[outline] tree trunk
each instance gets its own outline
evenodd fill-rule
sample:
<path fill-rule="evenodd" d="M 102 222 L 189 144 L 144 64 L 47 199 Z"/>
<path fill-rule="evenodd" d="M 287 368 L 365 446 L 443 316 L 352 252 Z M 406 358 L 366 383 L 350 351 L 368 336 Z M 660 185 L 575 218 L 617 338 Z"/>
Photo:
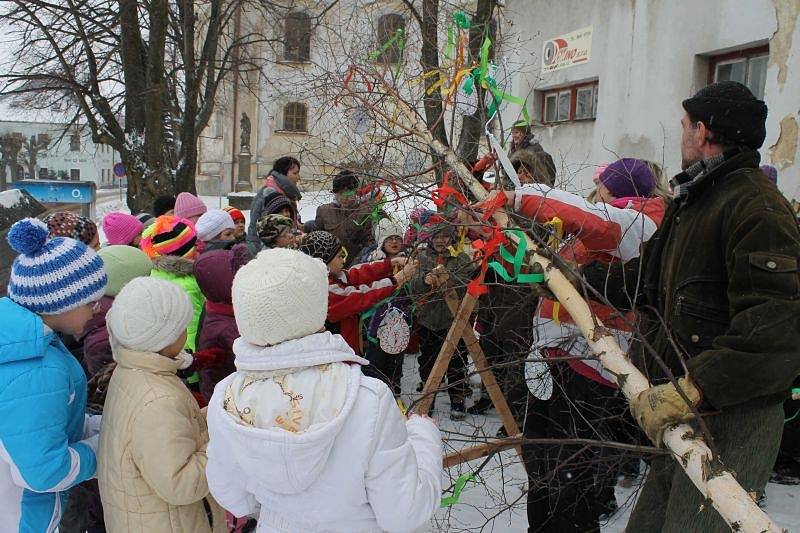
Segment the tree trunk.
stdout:
<path fill-rule="evenodd" d="M 464 115 L 462 123 L 456 153 L 462 160 L 470 162 L 477 160 L 484 124 L 486 119 L 484 106 L 485 90 L 476 83 L 476 93 L 478 105 L 476 112 L 472 115 Z M 481 45 L 484 39 L 486 28 L 489 28 L 488 34 L 493 41 L 494 35 L 492 21 L 496 0 L 478 0 L 476 13 L 470 29 L 469 48 L 473 59 L 479 58 Z"/>
<path fill-rule="evenodd" d="M 422 23 L 421 31 L 422 35 L 421 64 L 423 73 L 438 70 L 439 66 L 438 26 L 439 0 L 423 0 Z M 425 79 L 426 96 L 424 98 L 424 108 L 426 119 L 426 123 L 433 136 L 445 146 L 449 146 L 444 120 L 444 109 L 441 94 L 438 90 L 429 95 L 426 91 L 438 81 L 438 76 L 431 76 Z"/>
<path fill-rule="evenodd" d="M 145 125 L 145 116 L 146 106 L 145 99 L 147 76 L 145 65 L 146 59 L 140 28 L 138 8 L 138 0 L 119 0 L 121 57 L 124 82 L 125 86 L 125 132 L 142 131 Z"/>
<path fill-rule="evenodd" d="M 147 56 L 147 67 L 148 89 L 145 97 L 146 103 L 144 150 L 145 176 L 147 181 L 152 180 L 161 187 L 171 191 L 174 186 L 173 179 L 165 165 L 164 98 L 165 83 L 164 76 L 165 48 L 168 17 L 168 0 L 151 0 L 149 14 L 150 26 Z"/>
<path fill-rule="evenodd" d="M 198 76 L 195 52 L 195 21 L 194 0 L 182 0 L 181 10 L 183 39 L 182 45 L 183 49 L 182 53 L 184 65 L 185 100 L 183 114 L 183 121 L 180 133 L 180 155 L 175 176 L 175 190 L 181 192 L 196 193 L 195 181 L 197 162 L 197 151 L 198 85 Z"/>

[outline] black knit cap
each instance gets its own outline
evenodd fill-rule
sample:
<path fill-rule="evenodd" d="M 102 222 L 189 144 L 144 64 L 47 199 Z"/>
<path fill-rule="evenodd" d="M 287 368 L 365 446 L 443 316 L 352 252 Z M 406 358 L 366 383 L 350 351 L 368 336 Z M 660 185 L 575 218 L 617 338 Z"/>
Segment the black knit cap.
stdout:
<path fill-rule="evenodd" d="M 692 97 L 683 101 L 682 105 L 692 120 L 703 122 L 709 130 L 737 143 L 756 149 L 762 146 L 766 136 L 765 122 L 767 115 L 767 105 L 762 101 L 757 99 L 745 85 L 734 81 L 723 81 L 711 84 L 700 90 Z"/>
<path fill-rule="evenodd" d="M 322 259 L 326 265 L 332 261 L 342 250 L 342 245 L 339 239 L 332 233 L 325 231 L 314 231 L 304 236 L 299 247 L 300 251 L 312 257 Z"/>
<path fill-rule="evenodd" d="M 176 200 L 175 196 L 167 195 L 155 197 L 153 208 L 153 213 L 156 218 L 174 209 Z"/>
<path fill-rule="evenodd" d="M 342 170 L 334 177 L 332 187 L 332 192 L 337 193 L 342 191 L 358 189 L 359 184 L 358 177 L 351 170 Z"/>

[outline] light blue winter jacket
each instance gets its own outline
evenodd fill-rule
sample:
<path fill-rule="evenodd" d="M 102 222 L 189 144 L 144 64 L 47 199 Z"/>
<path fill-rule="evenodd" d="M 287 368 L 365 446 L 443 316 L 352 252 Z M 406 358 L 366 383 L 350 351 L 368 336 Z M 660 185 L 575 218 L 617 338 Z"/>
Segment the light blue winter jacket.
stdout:
<path fill-rule="evenodd" d="M 86 378 L 77 360 L 69 353 L 55 333 L 47 328 L 39 316 L 4 297 L 0 299 L 0 532 L 50 533 L 57 527 L 69 488 L 94 476 L 96 469 L 96 457 L 92 447 L 82 440 L 85 434 Z"/>

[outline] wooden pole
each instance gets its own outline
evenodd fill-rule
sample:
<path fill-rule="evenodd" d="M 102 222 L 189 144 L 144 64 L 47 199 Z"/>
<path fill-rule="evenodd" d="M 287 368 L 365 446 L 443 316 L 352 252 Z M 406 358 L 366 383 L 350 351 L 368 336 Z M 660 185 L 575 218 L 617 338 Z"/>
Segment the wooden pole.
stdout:
<path fill-rule="evenodd" d="M 508 435 L 518 437 L 521 432 L 505 397 L 499 385 L 487 359 L 472 328 L 468 325 L 462 329 L 462 337 L 489 396 L 499 415 Z M 458 297 L 454 290 L 446 290 L 445 297 L 447 304 L 454 316 L 459 306 Z M 522 448 L 517 446 L 517 451 L 522 459 Z M 470 294 L 466 294 L 465 298 L 475 298 Z"/>
<path fill-rule="evenodd" d="M 423 388 L 422 397 L 413 408 L 414 412 L 426 414 L 429 412 L 437 391 L 445 375 L 451 359 L 462 336 L 462 332 L 468 325 L 469 318 L 477 302 L 476 298 L 467 296 L 462 301 L 454 315 L 454 320 L 446 336 L 430 374 Z"/>

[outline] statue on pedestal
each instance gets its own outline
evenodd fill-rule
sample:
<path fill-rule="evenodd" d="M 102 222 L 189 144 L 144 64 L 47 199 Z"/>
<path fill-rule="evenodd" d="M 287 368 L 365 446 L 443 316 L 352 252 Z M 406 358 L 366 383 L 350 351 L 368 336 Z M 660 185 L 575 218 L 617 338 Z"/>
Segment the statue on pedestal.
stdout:
<path fill-rule="evenodd" d="M 240 147 L 242 153 L 250 153 L 251 125 L 250 119 L 247 114 L 243 112 L 241 116 L 240 123 Z"/>

